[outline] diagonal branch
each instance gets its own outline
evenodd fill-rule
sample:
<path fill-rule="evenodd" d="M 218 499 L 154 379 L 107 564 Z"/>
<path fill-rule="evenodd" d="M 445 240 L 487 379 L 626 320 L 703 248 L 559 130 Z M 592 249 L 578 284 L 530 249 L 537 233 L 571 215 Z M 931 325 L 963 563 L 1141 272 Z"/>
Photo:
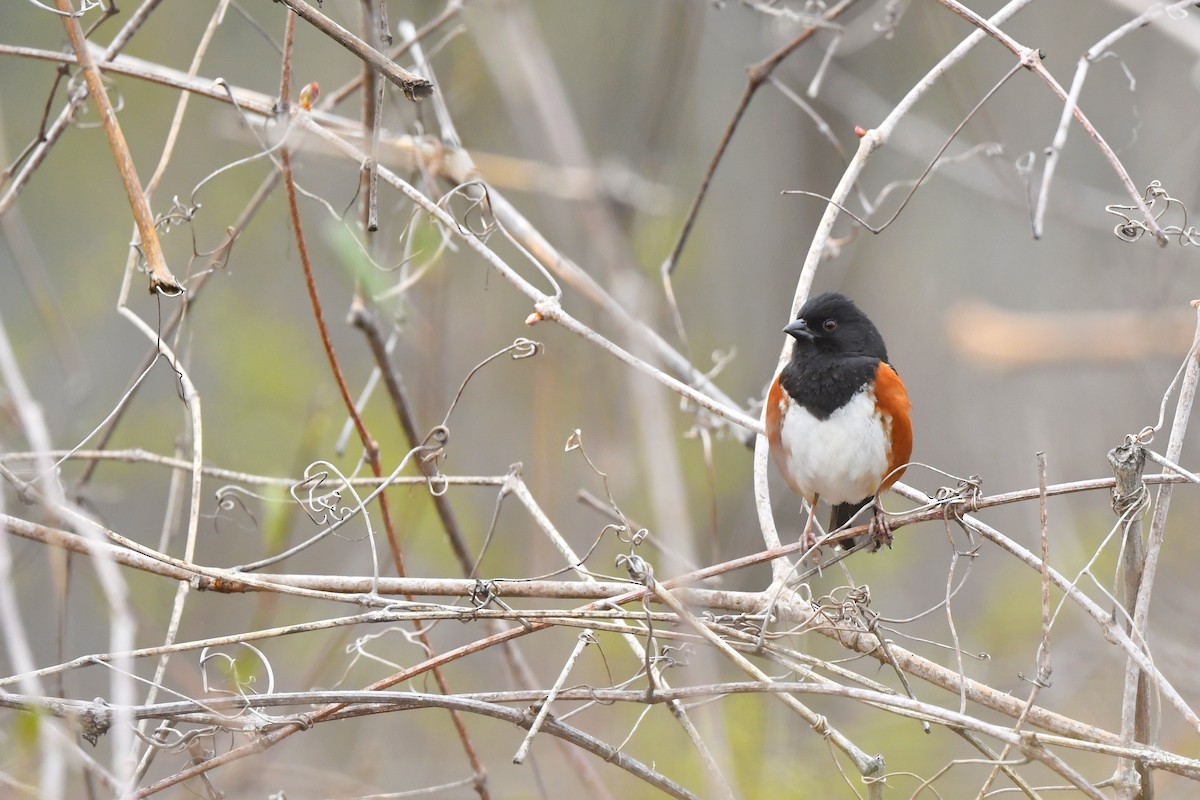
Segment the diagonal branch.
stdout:
<path fill-rule="evenodd" d="M 63 12 L 62 21 L 106 135 L 138 229 L 141 248 L 150 276 L 150 292 L 173 296 L 183 293 L 184 289 L 167 267 L 155 226 L 154 219 L 139 179 L 122 130 L 107 95 L 100 72 L 92 58 L 81 27 L 74 13 L 71 0 L 56 0 L 59 10 Z"/>

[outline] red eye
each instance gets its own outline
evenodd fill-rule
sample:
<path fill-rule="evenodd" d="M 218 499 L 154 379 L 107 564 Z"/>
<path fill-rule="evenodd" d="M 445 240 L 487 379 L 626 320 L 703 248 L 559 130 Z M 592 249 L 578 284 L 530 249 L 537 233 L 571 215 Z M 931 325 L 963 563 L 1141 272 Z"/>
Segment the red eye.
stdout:
<path fill-rule="evenodd" d="M 837 320 L 832 319 L 828 319 L 824 321 L 823 326 L 824 331 L 832 333 L 838 326 Z"/>

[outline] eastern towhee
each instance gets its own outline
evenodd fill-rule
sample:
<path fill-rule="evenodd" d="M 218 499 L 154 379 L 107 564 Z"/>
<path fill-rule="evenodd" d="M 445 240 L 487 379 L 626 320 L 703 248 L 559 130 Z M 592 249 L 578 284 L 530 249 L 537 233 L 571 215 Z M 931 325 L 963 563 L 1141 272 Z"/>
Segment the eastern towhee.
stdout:
<path fill-rule="evenodd" d="M 904 384 L 888 361 L 885 342 L 874 324 L 848 297 L 834 291 L 809 298 L 795 320 L 782 330 L 794 338 L 792 356 L 772 381 L 765 409 L 765 428 L 774 460 L 790 488 L 810 503 L 811 508 L 803 539 L 812 541 L 812 524 L 818 497 L 833 506 L 829 531 L 842 527 L 881 491 L 891 486 L 903 473 L 912 452 L 910 402 Z M 890 535 L 884 525 L 877 535 L 890 545 Z M 853 540 L 845 540 L 842 547 L 852 548 Z"/>

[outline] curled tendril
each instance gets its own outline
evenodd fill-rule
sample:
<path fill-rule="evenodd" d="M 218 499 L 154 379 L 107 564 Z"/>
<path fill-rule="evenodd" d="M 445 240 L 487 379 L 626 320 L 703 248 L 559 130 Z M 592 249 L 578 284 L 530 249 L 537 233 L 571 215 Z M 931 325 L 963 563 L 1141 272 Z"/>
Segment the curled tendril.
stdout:
<path fill-rule="evenodd" d="M 1147 485 L 1142 481 L 1135 489 L 1128 493 L 1121 493 L 1114 487 L 1112 492 L 1111 505 L 1114 512 L 1124 520 L 1133 520 L 1142 517 L 1150 507 L 1151 499 Z"/>
<path fill-rule="evenodd" d="M 482 609 L 497 599 L 496 584 L 494 581 L 488 581 L 477 579 L 471 589 L 468 599 L 476 609 Z"/>
<path fill-rule="evenodd" d="M 135 726 L 132 733 L 151 747 L 170 752 L 182 752 L 190 746 L 195 741 L 201 738 L 212 738 L 221 731 L 217 726 L 206 726 L 184 732 L 170 727 L 165 721 L 149 736 L 141 732 Z"/>
<path fill-rule="evenodd" d="M 665 654 L 657 655 L 650 658 L 650 662 L 655 666 L 662 669 L 668 669 L 680 666 L 686 666 L 686 663 L 678 661 L 673 656 Z"/>
<path fill-rule="evenodd" d="M 899 26 L 902 18 L 909 4 L 909 0 L 888 0 L 884 8 L 884 13 L 882 19 L 876 21 L 873 25 L 875 31 L 883 35 L 886 40 L 891 40 Z"/>
<path fill-rule="evenodd" d="M 197 211 L 202 207 L 198 204 L 190 206 L 183 205 L 178 196 L 174 196 L 171 207 L 168 211 L 155 215 L 155 228 L 164 234 L 170 232 L 171 227 L 177 227 L 193 222 Z"/>
<path fill-rule="evenodd" d="M 227 485 L 219 488 L 214 494 L 217 505 L 217 512 L 213 514 L 214 528 L 219 532 L 221 519 L 228 514 L 238 510 L 250 519 L 251 525 L 247 526 L 235 518 L 234 522 L 241 530 L 253 531 L 258 529 L 258 520 L 240 495 L 244 495 L 261 499 L 256 495 L 239 486 Z"/>
<path fill-rule="evenodd" d="M 1142 199 L 1149 209 L 1151 219 L 1157 224 L 1174 206 L 1182 217 L 1181 225 L 1159 225 L 1164 234 L 1175 237 L 1180 246 L 1200 245 L 1200 230 L 1188 224 L 1188 214 L 1186 206 L 1180 201 L 1169 194 L 1158 180 L 1154 180 L 1146 187 Z M 1114 234 L 1123 241 L 1130 243 L 1137 241 L 1150 230 L 1147 221 L 1133 214 L 1139 210 L 1137 205 L 1110 204 L 1105 207 L 1106 212 L 1123 218 L 1114 228 Z"/>
<path fill-rule="evenodd" d="M 341 505 L 341 489 L 334 489 L 319 493 L 330 474 L 327 470 L 321 470 L 290 486 L 289 491 L 298 504 L 304 509 L 313 523 L 317 525 L 324 525 L 331 520 L 342 521 L 353 513 L 354 509 Z M 304 497 L 300 496 L 300 490 L 304 490 Z"/>
<path fill-rule="evenodd" d="M 199 657 L 203 689 L 206 692 L 245 696 L 248 691 L 258 681 L 254 675 L 243 676 L 238 667 L 238 662 L 236 658 L 225 653 L 213 651 L 206 647 L 201 650 Z M 210 660 L 219 660 L 225 663 L 228 676 L 233 682 L 234 690 L 224 690 L 215 688 L 209 681 L 207 666 Z M 266 694 L 274 693 L 274 676 L 270 662 L 261 650 L 246 642 L 239 642 L 240 646 L 254 654 L 262 665 L 267 678 Z"/>
<path fill-rule="evenodd" d="M 447 478 L 441 471 L 440 465 L 445 456 L 445 447 L 450 439 L 450 430 L 443 424 L 435 427 L 430 431 L 417 449 L 420 453 L 419 457 L 422 463 L 433 467 L 425 469 L 427 476 L 427 487 L 432 496 L 442 496 L 448 491 L 449 483 Z"/>
<path fill-rule="evenodd" d="M 582 687 L 588 694 L 588 702 L 600 706 L 606 706 L 615 705 L 617 701 L 614 699 L 603 699 L 596 695 L 596 687 L 590 685 L 586 685 Z"/>
<path fill-rule="evenodd" d="M 510 347 L 512 360 L 519 360 L 532 357 L 541 353 L 545 346 L 540 342 L 522 337 L 518 337 Z"/>
<path fill-rule="evenodd" d="M 1125 434 L 1124 441 L 1125 446 L 1130 447 L 1135 445 L 1146 446 L 1153 442 L 1156 432 L 1156 428 L 1152 426 L 1146 426 L 1136 434 Z"/>
<path fill-rule="evenodd" d="M 302 506 L 315 525 L 328 526 L 330 533 L 346 541 L 355 542 L 367 538 L 373 540 L 373 531 L 369 516 L 365 514 L 366 502 L 360 497 L 347 477 L 331 463 L 322 460 L 309 465 L 305 473 L 305 479 L 289 487 L 289 491 L 294 500 Z M 366 531 L 362 536 L 350 537 L 338 531 L 344 523 L 362 512 Z M 317 493 L 331 475 L 335 476 L 340 485 L 336 488 Z M 353 504 L 343 504 L 342 499 L 343 491 L 348 491 L 353 499 Z M 306 491 L 303 498 L 299 493 L 302 488 Z"/>
<path fill-rule="evenodd" d="M 618 540 L 623 543 L 631 545 L 631 550 L 642 544 L 649 534 L 648 528 L 641 528 L 635 531 L 631 530 L 628 526 L 614 523 L 605 526 L 604 531 L 615 530 Z"/>
<path fill-rule="evenodd" d="M 449 484 L 448 478 L 438 470 L 430 474 L 427 479 L 427 488 L 431 495 L 435 497 L 440 497 L 444 495 L 448 492 Z"/>
<path fill-rule="evenodd" d="M 475 366 L 467 375 L 451 403 L 441 424 L 440 428 L 447 428 L 450 417 L 467 386 L 476 373 L 489 363 L 502 356 L 511 353 L 514 360 L 529 358 L 541 352 L 544 346 L 540 343 L 520 336 L 512 344 L 489 356 Z"/>
<path fill-rule="evenodd" d="M 556 300 L 562 298 L 562 289 L 545 265 L 515 236 L 491 212 L 493 202 L 487 184 L 477 180 L 463 183 L 455 187 L 438 201 L 438 206 L 444 208 L 454 221 L 463 235 L 470 234 L 483 241 L 497 229 L 553 287 L 552 297 Z M 470 202 L 461 220 L 449 211 L 449 202 L 456 196 L 466 197 Z M 471 226 L 470 218 L 473 211 L 478 211 L 480 221 L 478 231 Z M 478 193 L 467 193 L 468 189 L 475 189 Z"/>
<path fill-rule="evenodd" d="M 852 624 L 858 627 L 866 627 L 865 621 L 874 618 L 875 614 L 870 608 L 871 602 L 870 587 L 865 585 L 858 587 L 840 587 L 815 600 L 811 604 L 814 610 L 826 616 L 837 624 Z"/>
<path fill-rule="evenodd" d="M 426 436 L 422 441 L 421 448 L 434 451 L 444 448 L 448 443 L 450 439 L 450 430 L 443 424 L 434 427 Z"/>
<path fill-rule="evenodd" d="M 34 5 L 42 10 L 61 17 L 68 18 L 81 18 L 95 9 L 104 9 L 103 4 L 97 0 L 84 0 L 81 8 L 76 11 L 63 11 L 46 4 L 40 0 L 30 0 Z"/>
<path fill-rule="evenodd" d="M 954 517 L 959 517 L 964 513 L 972 513 L 977 510 L 978 501 L 982 494 L 982 478 L 976 474 L 964 479 L 960 479 L 956 487 L 940 487 L 933 495 L 935 503 L 943 506 L 948 514 L 952 513 Z"/>
<path fill-rule="evenodd" d="M 470 181 L 455 186 L 438 200 L 437 205 L 453 218 L 461 233 L 473 235 L 477 238 L 485 239 L 498 227 L 490 209 L 490 199 L 485 185 L 479 181 Z M 450 206 L 451 202 L 458 197 L 467 199 L 467 207 L 461 215 L 454 214 Z M 472 224 L 472 216 L 478 221 L 478 227 Z"/>
<path fill-rule="evenodd" d="M 306 731 L 313 727 L 314 723 L 312 715 L 305 713 L 299 713 L 277 718 L 268 718 L 260 722 L 256 727 L 259 733 L 268 733 L 291 726 L 299 726 L 302 731 Z"/>
<path fill-rule="evenodd" d="M 119 91 L 119 87 L 109 75 L 102 73 L 101 80 L 105 88 L 105 92 L 110 96 L 110 100 L 114 113 L 118 114 L 124 109 L 124 95 Z M 80 129 L 90 129 L 102 127 L 102 120 L 86 120 L 82 118 L 91 104 L 79 106 L 71 118 L 70 124 L 74 127 Z M 88 92 L 86 82 L 81 73 L 68 79 L 68 90 L 69 96 L 86 96 Z"/>
<path fill-rule="evenodd" d="M 652 586 L 654 582 L 653 569 L 649 563 L 639 555 L 633 554 L 617 554 L 615 561 L 617 568 L 624 567 L 633 581 L 648 586 Z"/>
<path fill-rule="evenodd" d="M 664 645 L 659 656 L 655 659 L 658 664 L 668 668 L 673 667 L 685 667 L 690 666 L 693 649 L 690 643 L 685 643 L 678 646 L 668 645 Z"/>

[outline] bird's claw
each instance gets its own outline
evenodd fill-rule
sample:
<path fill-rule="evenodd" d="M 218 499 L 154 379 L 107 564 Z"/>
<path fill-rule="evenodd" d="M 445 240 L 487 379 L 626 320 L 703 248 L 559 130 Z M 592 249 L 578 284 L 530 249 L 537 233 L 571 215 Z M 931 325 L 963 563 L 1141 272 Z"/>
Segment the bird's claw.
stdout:
<path fill-rule="evenodd" d="M 800 545 L 805 553 L 811 553 L 811 557 L 814 562 L 819 561 L 821 557 L 820 552 L 820 535 L 814 531 L 807 530 L 800 536 Z"/>
<path fill-rule="evenodd" d="M 892 534 L 891 526 L 886 514 L 880 506 L 875 505 L 873 515 L 869 527 L 868 533 L 871 543 L 871 552 L 878 552 L 885 545 L 891 550 L 894 538 Z"/>

